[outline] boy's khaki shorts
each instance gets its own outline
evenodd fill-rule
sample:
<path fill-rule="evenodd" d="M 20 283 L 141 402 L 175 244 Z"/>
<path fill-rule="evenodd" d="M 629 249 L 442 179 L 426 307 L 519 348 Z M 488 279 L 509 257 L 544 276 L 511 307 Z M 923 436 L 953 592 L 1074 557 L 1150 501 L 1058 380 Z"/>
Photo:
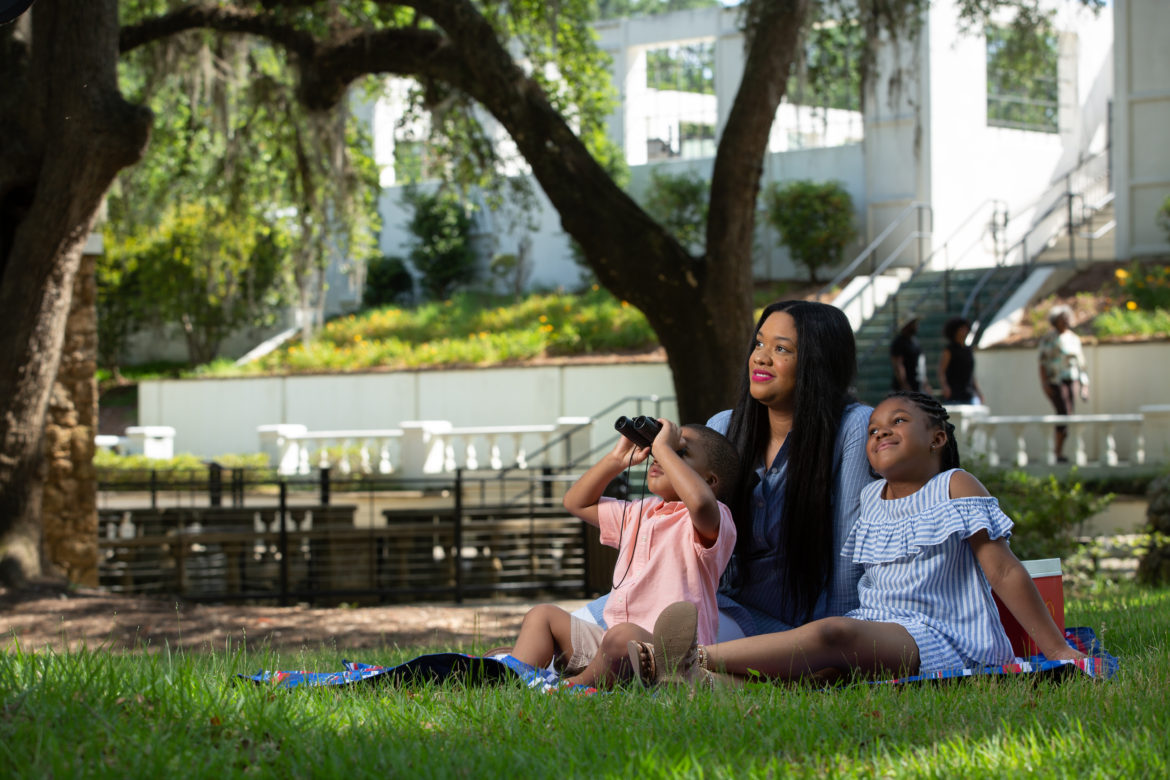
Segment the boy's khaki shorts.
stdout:
<path fill-rule="evenodd" d="M 602 627 L 594 623 L 571 616 L 571 640 L 573 648 L 572 656 L 568 660 L 563 671 L 563 675 L 570 676 L 578 674 L 586 668 L 596 655 L 599 650 L 605 631 Z"/>

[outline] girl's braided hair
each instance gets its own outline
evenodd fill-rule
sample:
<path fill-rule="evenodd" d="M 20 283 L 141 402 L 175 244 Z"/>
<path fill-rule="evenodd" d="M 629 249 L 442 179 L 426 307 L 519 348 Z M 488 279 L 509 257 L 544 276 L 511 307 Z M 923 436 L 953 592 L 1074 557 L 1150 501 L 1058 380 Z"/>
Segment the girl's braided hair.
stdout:
<path fill-rule="evenodd" d="M 946 434 L 947 440 L 942 449 L 940 466 L 943 472 L 956 468 L 960 468 L 960 460 L 954 426 L 949 420 L 949 414 L 939 401 L 929 395 L 915 391 L 896 391 L 889 394 L 887 398 L 904 398 L 913 403 L 927 415 L 931 424 L 940 429 Z"/>

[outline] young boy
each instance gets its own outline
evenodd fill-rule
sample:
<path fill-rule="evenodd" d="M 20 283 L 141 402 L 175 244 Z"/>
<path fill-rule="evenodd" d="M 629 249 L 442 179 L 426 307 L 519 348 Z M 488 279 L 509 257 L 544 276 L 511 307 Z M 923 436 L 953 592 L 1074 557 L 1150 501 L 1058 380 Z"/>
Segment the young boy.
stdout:
<path fill-rule="evenodd" d="M 556 660 L 571 685 L 602 686 L 631 676 L 627 647 L 629 640 L 651 641 L 650 627 L 663 608 L 674 601 L 691 601 L 698 609 L 698 634 L 715 641 L 718 626 L 717 583 L 735 547 L 736 529 L 726 502 L 733 495 L 738 472 L 738 454 L 728 438 L 704 425 L 677 426 L 661 419 L 662 427 L 649 448 L 640 448 L 624 437 L 565 493 L 564 506 L 571 514 L 600 528 L 600 542 L 619 549 L 612 590 L 603 614 L 609 629 L 584 621 L 549 603 L 528 611 L 511 655 L 529 665 L 543 667 Z M 629 466 L 642 463 L 652 455 L 654 459 L 647 472 L 647 486 L 655 496 L 631 503 L 601 496 L 607 484 Z"/>

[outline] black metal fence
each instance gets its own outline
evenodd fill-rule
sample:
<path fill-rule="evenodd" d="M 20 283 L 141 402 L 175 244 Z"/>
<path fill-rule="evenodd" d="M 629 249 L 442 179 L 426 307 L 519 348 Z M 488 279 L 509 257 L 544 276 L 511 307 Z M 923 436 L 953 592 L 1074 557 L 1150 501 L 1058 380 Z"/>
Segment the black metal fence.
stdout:
<path fill-rule="evenodd" d="M 585 596 L 609 590 L 615 552 L 598 544 L 596 529 L 567 514 L 560 502 L 571 478 L 549 469 L 467 473 L 410 482 L 356 475 L 337 476 L 324 468 L 311 478 L 285 478 L 271 472 L 224 469 L 212 464 L 206 471 L 141 473 L 111 472 L 99 476 L 99 574 L 102 587 L 127 594 L 171 594 L 191 600 L 242 600 L 287 603 L 391 602 L 477 598 L 499 594 Z"/>

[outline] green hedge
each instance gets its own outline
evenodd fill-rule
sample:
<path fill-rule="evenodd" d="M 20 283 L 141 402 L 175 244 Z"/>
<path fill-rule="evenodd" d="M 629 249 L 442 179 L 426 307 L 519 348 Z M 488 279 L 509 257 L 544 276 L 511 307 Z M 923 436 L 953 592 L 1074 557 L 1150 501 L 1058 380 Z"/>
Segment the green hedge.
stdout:
<path fill-rule="evenodd" d="M 1068 558 L 1078 551 L 1077 537 L 1083 535 L 1084 524 L 1093 516 L 1106 508 L 1115 496 L 1111 493 L 1099 494 L 1087 489 L 1075 467 L 1065 474 L 1033 475 L 1017 469 L 1002 470 L 975 467 L 970 469 L 999 501 L 1002 509 L 1015 523 L 1011 540 L 1012 551 L 1021 559 L 1050 558 Z"/>

